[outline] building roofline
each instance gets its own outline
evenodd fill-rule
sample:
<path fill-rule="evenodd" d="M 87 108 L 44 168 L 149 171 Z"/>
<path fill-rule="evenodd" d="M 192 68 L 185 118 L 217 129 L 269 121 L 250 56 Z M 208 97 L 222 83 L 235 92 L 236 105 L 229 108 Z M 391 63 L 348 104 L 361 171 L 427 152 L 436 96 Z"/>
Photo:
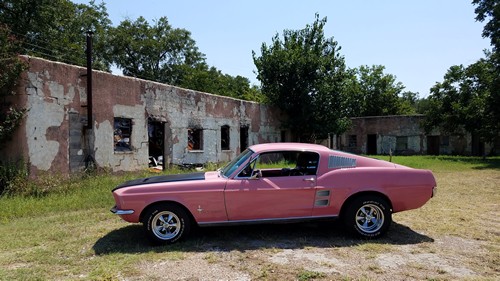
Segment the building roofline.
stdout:
<path fill-rule="evenodd" d="M 382 118 L 386 118 L 403 117 L 423 117 L 426 115 L 422 114 L 411 114 L 407 115 L 394 115 L 376 116 L 372 116 L 354 117 L 349 118 L 351 119 L 369 119 Z"/>

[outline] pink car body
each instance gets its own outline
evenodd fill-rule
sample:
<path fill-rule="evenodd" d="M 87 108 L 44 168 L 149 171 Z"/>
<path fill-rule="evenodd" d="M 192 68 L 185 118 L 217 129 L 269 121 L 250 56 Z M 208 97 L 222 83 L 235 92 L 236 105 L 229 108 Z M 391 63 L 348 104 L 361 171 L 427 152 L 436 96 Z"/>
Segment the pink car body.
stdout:
<path fill-rule="evenodd" d="M 175 242 L 189 230 L 189 224 L 194 223 L 200 226 L 265 222 L 278 222 L 341 217 L 354 232 L 366 237 L 377 237 L 384 233 L 391 222 L 391 213 L 418 208 L 425 204 L 435 194 L 436 182 L 430 171 L 411 168 L 388 162 L 332 150 L 320 145 L 296 143 L 270 143 L 251 146 L 220 171 L 188 174 L 159 176 L 129 181 L 115 188 L 113 194 L 116 204 L 112 211 L 126 221 L 133 223 L 143 222 L 148 236 L 153 242 L 164 243 Z M 286 165 L 297 165 L 290 168 Z M 300 161 L 304 165 L 299 167 Z"/>

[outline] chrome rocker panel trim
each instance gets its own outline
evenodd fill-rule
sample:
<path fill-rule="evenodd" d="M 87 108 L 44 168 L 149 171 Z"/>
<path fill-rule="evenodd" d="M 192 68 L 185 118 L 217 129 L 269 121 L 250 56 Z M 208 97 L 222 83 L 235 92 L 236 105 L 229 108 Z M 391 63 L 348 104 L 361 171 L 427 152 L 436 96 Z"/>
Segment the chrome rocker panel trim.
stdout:
<path fill-rule="evenodd" d="M 338 219 L 338 215 L 333 216 L 328 216 L 306 217 L 283 218 L 261 219 L 244 220 L 230 221 L 204 222 L 200 222 L 197 224 L 201 227 L 222 226 L 242 225 L 261 224 L 280 224 L 293 223 L 313 221 L 330 220 Z"/>

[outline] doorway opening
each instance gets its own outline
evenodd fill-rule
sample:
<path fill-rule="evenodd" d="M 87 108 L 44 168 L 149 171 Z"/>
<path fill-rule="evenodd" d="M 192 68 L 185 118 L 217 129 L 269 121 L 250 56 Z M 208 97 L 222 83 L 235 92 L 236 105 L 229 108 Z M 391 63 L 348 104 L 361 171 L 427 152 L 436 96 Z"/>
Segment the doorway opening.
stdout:
<path fill-rule="evenodd" d="M 247 126 L 241 126 L 240 129 L 240 153 L 244 151 L 248 146 L 248 137 L 249 127 Z"/>
<path fill-rule="evenodd" d="M 440 141 L 439 136 L 427 136 L 427 154 L 430 155 L 439 155 L 440 153 Z"/>
<path fill-rule="evenodd" d="M 149 155 L 149 167 L 158 170 L 164 170 L 165 166 L 164 156 L 165 154 L 165 122 L 156 121 L 149 118 L 148 123 L 148 133 Z"/>
<path fill-rule="evenodd" d="M 375 134 L 368 134 L 367 137 L 367 152 L 365 152 L 369 155 L 377 155 L 377 135 Z"/>

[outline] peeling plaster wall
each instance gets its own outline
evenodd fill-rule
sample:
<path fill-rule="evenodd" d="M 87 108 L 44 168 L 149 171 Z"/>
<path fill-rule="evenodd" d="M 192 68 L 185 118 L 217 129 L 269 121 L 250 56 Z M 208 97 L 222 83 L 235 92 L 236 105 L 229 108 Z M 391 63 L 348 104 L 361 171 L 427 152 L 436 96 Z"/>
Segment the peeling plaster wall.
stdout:
<path fill-rule="evenodd" d="M 376 145 L 378 154 L 387 154 L 391 153 L 402 154 L 427 154 L 428 151 L 427 136 L 433 136 L 441 137 L 441 133 L 436 130 L 432 131 L 429 135 L 426 135 L 420 124 L 424 117 L 423 115 L 411 115 L 407 116 L 386 116 L 366 117 L 352 118 L 352 128 L 340 136 L 340 142 L 337 148 L 347 151 L 360 154 L 366 154 L 368 150 L 368 135 L 376 135 Z M 440 154 L 461 154 L 466 155 L 471 153 L 471 140 L 470 136 L 449 136 L 449 144 L 445 145 L 441 144 L 437 148 Z M 407 137 L 407 148 L 403 151 L 397 151 L 396 146 L 398 137 Z M 357 147 L 349 147 L 349 135 L 357 135 Z"/>
<path fill-rule="evenodd" d="M 30 69 L 22 75 L 15 100 L 16 106 L 28 109 L 26 116 L 11 142 L 7 144 L 1 152 L 8 159 L 21 159 L 25 162 L 30 164 L 30 174 L 35 177 L 39 172 L 51 172 L 65 174 L 69 173 L 69 112 L 73 110 L 78 113 L 81 108 L 80 95 L 85 92 L 81 85 L 80 73 L 72 67 L 64 64 L 50 62 L 43 60 L 21 57 L 30 64 Z"/>
<path fill-rule="evenodd" d="M 33 174 L 41 172 L 56 172 L 66 174 L 83 169 L 85 165 L 84 160 L 91 156 L 99 167 L 104 167 L 116 171 L 129 171 L 148 168 L 148 120 L 165 123 L 167 139 L 166 138 L 165 156 L 174 164 L 217 162 L 229 161 L 240 152 L 240 127 L 245 126 L 249 128 L 248 144 L 279 141 L 281 130 L 280 120 L 284 118 L 279 112 L 265 105 L 204 93 L 139 79 L 114 75 L 97 71 L 93 71 L 93 112 L 91 130 L 84 130 L 87 118 L 85 68 L 29 57 L 22 57 L 29 62 L 29 68 L 23 75 L 15 101 L 19 105 L 30 109 L 21 127 L 22 132 L 16 132 L 15 139 L 0 150 L 8 157 L 23 158 L 32 165 L 30 169 Z M 115 117 L 132 119 L 131 151 L 114 151 L 114 142 L 113 137 Z M 188 128 L 203 128 L 203 149 L 196 151 L 188 151 Z M 221 150 L 221 126 L 230 126 L 230 150 Z"/>
<path fill-rule="evenodd" d="M 143 99 L 146 106 L 147 115 L 157 120 L 169 123 L 173 141 L 172 162 L 176 164 L 189 163 L 223 162 L 231 160 L 240 150 L 239 130 L 241 126 L 250 125 L 249 145 L 265 142 L 274 142 L 280 134 L 279 121 L 282 117 L 277 114 L 266 114 L 273 109 L 260 104 L 180 88 L 167 86 L 152 82 L 145 82 L 145 92 Z M 192 151 L 188 150 L 188 128 L 203 128 L 203 146 L 202 150 Z M 230 126 L 230 150 L 222 150 L 220 142 L 222 126 Z"/>

